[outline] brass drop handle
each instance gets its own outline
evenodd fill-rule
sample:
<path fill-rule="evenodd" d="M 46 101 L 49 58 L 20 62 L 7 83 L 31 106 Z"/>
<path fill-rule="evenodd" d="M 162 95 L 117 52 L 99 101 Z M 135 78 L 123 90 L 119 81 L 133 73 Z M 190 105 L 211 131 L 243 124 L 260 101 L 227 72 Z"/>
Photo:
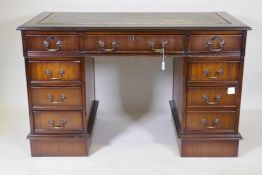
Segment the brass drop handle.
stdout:
<path fill-rule="evenodd" d="M 103 51 L 108 52 L 112 52 L 116 50 L 116 47 L 118 43 L 117 41 L 112 41 L 111 46 L 112 44 L 112 48 L 105 48 L 106 44 L 105 41 L 100 41 L 102 40 L 98 41 L 99 46 Z"/>
<path fill-rule="evenodd" d="M 167 45 L 168 43 L 168 41 L 162 41 L 161 44 L 161 48 L 157 48 L 159 49 L 155 48 L 156 43 L 155 45 L 155 42 L 151 41 L 148 42 L 148 47 L 150 47 L 153 52 L 160 53 L 161 54 Z"/>
<path fill-rule="evenodd" d="M 52 128 L 56 129 L 60 129 L 65 128 L 66 124 L 67 124 L 67 120 L 66 119 L 62 119 L 58 124 L 55 123 L 57 122 L 51 119 L 48 121 L 49 126 L 50 124 Z"/>
<path fill-rule="evenodd" d="M 202 95 L 202 99 L 206 104 L 213 105 L 217 104 L 221 101 L 222 97 L 221 95 L 218 95 L 215 97 L 215 101 L 214 102 L 210 102 L 209 99 L 210 98 L 206 95 L 204 95 L 203 97 Z"/>
<path fill-rule="evenodd" d="M 223 75 L 223 69 L 219 68 L 221 69 L 219 69 L 215 72 L 217 76 L 209 76 L 211 75 L 211 71 L 210 73 L 209 69 L 205 69 L 203 72 L 205 76 L 209 79 L 217 79 L 218 77 Z"/>
<path fill-rule="evenodd" d="M 212 36 L 210 40 L 208 40 L 207 44 L 208 50 L 214 52 L 218 52 L 222 50 L 223 50 L 223 45 L 224 47 L 225 42 L 221 37 L 217 36 Z M 218 45 L 218 49 L 217 47 Z"/>
<path fill-rule="evenodd" d="M 218 120 L 217 118 L 213 120 L 212 125 L 209 125 L 207 120 L 205 119 L 201 119 L 200 125 L 205 128 L 209 129 L 213 129 L 217 127 L 218 127 L 219 123 L 219 118 Z"/>
<path fill-rule="evenodd" d="M 62 41 L 57 37 L 53 36 L 49 36 L 46 40 L 43 41 L 43 45 L 45 46 L 47 50 L 51 52 L 55 52 L 60 50 L 62 46 Z M 50 48 L 50 42 L 55 42 L 55 44 L 56 48 Z"/>
<path fill-rule="evenodd" d="M 49 80 L 61 80 L 63 77 L 65 73 L 66 72 L 62 69 L 58 71 L 60 72 L 57 72 L 61 75 L 58 77 L 51 77 L 53 76 L 53 72 L 51 70 L 47 69 L 46 72 L 46 74 Z"/>
<path fill-rule="evenodd" d="M 54 101 L 54 96 L 50 94 L 48 94 L 47 98 L 49 102 L 51 102 L 53 104 L 60 104 L 65 102 L 63 101 L 67 98 L 63 95 L 60 95 L 59 99 L 60 97 L 60 101 Z"/>

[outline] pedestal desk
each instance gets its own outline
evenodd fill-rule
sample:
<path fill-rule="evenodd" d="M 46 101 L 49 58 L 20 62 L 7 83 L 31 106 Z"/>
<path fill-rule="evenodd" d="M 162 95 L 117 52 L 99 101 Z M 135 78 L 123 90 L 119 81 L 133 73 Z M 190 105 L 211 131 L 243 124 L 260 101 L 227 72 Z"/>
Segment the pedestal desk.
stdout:
<path fill-rule="evenodd" d="M 164 54 L 173 57 L 173 94 L 170 103 L 174 125 L 181 156 L 191 156 L 195 157 L 206 156 L 238 156 L 238 141 L 242 138 L 238 131 L 246 38 L 249 27 L 226 13 L 79 13 L 44 12 L 17 28 L 22 32 L 23 52 L 25 60 L 30 120 L 30 133 L 27 137 L 30 141 L 32 156 L 86 156 L 90 147 L 93 129 L 95 121 L 98 102 L 95 97 L 94 70 L 94 58 L 99 55 L 158 55 L 163 69 L 165 69 Z"/>

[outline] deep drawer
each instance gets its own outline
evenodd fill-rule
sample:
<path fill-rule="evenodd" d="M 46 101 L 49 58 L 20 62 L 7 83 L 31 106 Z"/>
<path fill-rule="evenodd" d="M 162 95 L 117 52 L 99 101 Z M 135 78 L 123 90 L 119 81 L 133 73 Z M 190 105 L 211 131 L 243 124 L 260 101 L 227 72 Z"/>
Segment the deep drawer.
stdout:
<path fill-rule="evenodd" d="M 52 35 L 34 34 L 32 35 L 26 35 L 26 43 L 27 51 L 42 51 L 51 52 L 70 51 L 77 51 L 79 50 L 78 35 Z"/>
<path fill-rule="evenodd" d="M 211 61 L 190 61 L 188 65 L 188 81 L 238 81 L 239 77 L 239 61 L 213 61 L 209 60 Z"/>
<path fill-rule="evenodd" d="M 200 106 L 215 107 L 219 106 L 230 107 L 235 107 L 236 105 L 236 99 L 237 89 L 235 86 L 235 92 L 232 94 L 228 94 L 228 88 L 226 87 L 188 87 L 187 90 L 187 106 Z"/>
<path fill-rule="evenodd" d="M 33 111 L 34 128 L 35 134 L 52 133 L 82 133 L 83 131 L 83 112 L 81 111 Z"/>
<path fill-rule="evenodd" d="M 241 49 L 241 47 L 242 35 L 190 35 L 189 40 L 189 51 L 206 51 L 211 52 L 230 51 L 240 51 Z"/>
<path fill-rule="evenodd" d="M 151 50 L 153 49 L 161 49 L 163 44 L 164 48 L 165 46 L 165 50 L 168 54 L 168 52 L 180 52 L 184 51 L 184 35 L 124 35 L 122 34 L 118 35 L 84 35 L 83 38 L 83 42 L 80 50 L 92 52 L 102 52 L 106 53 L 117 52 L 138 52 L 155 53 Z"/>
<path fill-rule="evenodd" d="M 186 129 L 187 131 L 198 132 L 234 132 L 235 124 L 235 119 L 236 113 L 234 112 L 187 112 L 186 121 Z"/>
<path fill-rule="evenodd" d="M 66 109 L 71 108 L 82 109 L 82 98 L 81 87 L 47 87 L 31 87 L 31 92 L 32 104 L 33 108 L 64 108 Z"/>
<path fill-rule="evenodd" d="M 30 77 L 31 81 L 81 81 L 81 61 L 29 61 L 29 65 Z"/>

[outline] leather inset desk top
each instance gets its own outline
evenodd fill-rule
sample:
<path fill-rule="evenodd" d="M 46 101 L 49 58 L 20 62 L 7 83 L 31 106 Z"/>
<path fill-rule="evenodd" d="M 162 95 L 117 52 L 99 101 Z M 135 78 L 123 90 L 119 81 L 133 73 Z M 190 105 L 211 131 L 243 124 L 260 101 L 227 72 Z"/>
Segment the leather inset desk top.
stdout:
<path fill-rule="evenodd" d="M 145 28 L 156 29 L 186 29 L 197 28 L 202 29 L 207 28 L 233 28 L 246 29 L 250 27 L 242 23 L 225 12 L 213 13 L 157 13 L 94 13 L 72 12 L 66 12 L 68 13 L 60 12 L 44 12 L 39 15 L 28 22 L 17 28 L 20 29 L 41 29 L 39 30 L 50 29 L 73 28 L 77 30 L 98 29 L 116 28 L 119 29 L 126 28 L 141 29 Z"/>

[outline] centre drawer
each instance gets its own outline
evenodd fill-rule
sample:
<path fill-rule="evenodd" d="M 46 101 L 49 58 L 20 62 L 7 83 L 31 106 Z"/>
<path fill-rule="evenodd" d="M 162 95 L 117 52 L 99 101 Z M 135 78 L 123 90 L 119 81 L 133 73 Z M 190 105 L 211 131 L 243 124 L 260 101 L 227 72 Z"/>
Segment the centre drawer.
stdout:
<path fill-rule="evenodd" d="M 236 105 L 236 99 L 237 89 L 236 87 L 187 87 L 187 105 L 190 106 L 215 107 L 219 106 L 222 107 L 235 107 Z M 229 90 L 229 88 L 234 88 L 233 89 L 234 92 L 232 92 L 232 89 Z"/>
<path fill-rule="evenodd" d="M 81 111 L 33 111 L 34 129 L 36 134 L 47 133 L 82 133 L 83 131 L 83 112 Z"/>
<path fill-rule="evenodd" d="M 123 34 L 107 35 L 103 34 L 99 35 L 92 34 L 90 35 L 84 35 L 83 38 L 83 42 L 81 48 L 82 51 L 93 52 L 106 52 L 104 53 L 113 52 L 138 52 L 155 53 L 151 50 L 153 49 L 160 49 L 165 46 L 165 52 L 180 52 L 184 51 L 184 35 L 129 35 Z"/>
<path fill-rule="evenodd" d="M 188 68 L 188 81 L 238 81 L 239 77 L 239 70 L 240 62 L 238 61 L 213 61 L 211 58 L 210 60 L 206 61 L 208 60 L 203 61 L 193 60 L 189 61 Z"/>
<path fill-rule="evenodd" d="M 31 81 L 81 81 L 81 61 L 51 61 L 48 60 L 44 61 L 29 61 L 29 63 L 30 77 Z"/>
<path fill-rule="evenodd" d="M 186 119 L 186 129 L 187 131 L 198 132 L 234 132 L 236 115 L 236 112 L 209 112 L 199 112 L 189 111 L 191 112 L 187 112 Z"/>
<path fill-rule="evenodd" d="M 64 109 L 71 108 L 82 109 L 82 96 L 81 87 L 31 87 L 31 95 L 33 108 L 66 108 Z"/>

